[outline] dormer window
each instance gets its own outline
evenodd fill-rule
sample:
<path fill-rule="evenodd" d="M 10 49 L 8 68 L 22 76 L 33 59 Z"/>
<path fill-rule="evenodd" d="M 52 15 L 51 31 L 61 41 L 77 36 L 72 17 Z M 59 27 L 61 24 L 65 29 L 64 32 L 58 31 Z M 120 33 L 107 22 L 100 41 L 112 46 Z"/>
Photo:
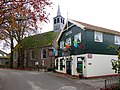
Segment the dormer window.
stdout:
<path fill-rule="evenodd" d="M 94 41 L 97 42 L 103 42 L 103 33 L 99 32 L 94 32 Z"/>

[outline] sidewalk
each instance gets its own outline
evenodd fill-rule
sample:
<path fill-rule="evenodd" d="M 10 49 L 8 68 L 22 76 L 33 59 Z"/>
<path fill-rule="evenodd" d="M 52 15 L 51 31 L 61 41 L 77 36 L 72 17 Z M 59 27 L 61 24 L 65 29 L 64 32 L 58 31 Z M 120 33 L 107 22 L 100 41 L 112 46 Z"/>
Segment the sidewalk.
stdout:
<path fill-rule="evenodd" d="M 69 79 L 70 80 L 75 80 L 73 81 L 78 80 L 79 80 L 79 77 L 75 77 L 71 75 L 58 73 L 56 72 L 52 72 L 54 73 L 50 73 L 52 74 L 56 76 L 56 77 Z"/>
<path fill-rule="evenodd" d="M 80 79 L 76 77 L 74 77 L 70 75 L 63 74 L 55 73 L 51 73 L 57 77 L 61 78 L 65 78 L 72 81 L 81 85 L 84 85 L 95 88 L 95 90 L 100 90 L 100 88 L 105 88 L 105 80 L 109 78 L 112 78 L 110 77 L 97 78 L 87 79 Z"/>
<path fill-rule="evenodd" d="M 55 76 L 59 78 L 63 78 L 71 81 L 74 83 L 79 84 L 77 85 L 81 86 L 80 90 L 96 90 L 94 87 L 82 81 L 87 80 L 85 79 L 80 79 L 77 77 L 72 76 L 70 75 L 57 73 L 55 72 L 51 73 L 50 71 L 50 74 Z M 80 81 L 81 81 L 81 82 L 80 83 Z M 71 88 L 71 90 L 72 90 L 72 89 Z"/>
<path fill-rule="evenodd" d="M 100 88 L 104 88 L 105 86 L 105 79 L 99 78 L 95 79 L 81 79 L 76 82 L 81 83 L 83 83 L 91 86 L 95 88 L 95 90 L 100 90 Z"/>

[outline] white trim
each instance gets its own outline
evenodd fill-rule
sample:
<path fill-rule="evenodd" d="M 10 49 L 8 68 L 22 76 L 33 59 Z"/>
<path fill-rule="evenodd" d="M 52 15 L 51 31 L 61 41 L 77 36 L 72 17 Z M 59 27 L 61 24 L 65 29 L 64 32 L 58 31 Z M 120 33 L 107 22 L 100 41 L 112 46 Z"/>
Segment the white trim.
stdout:
<path fill-rule="evenodd" d="M 60 49 L 62 49 L 66 46 L 64 44 L 66 43 L 63 41 L 61 41 L 60 44 Z"/>
<path fill-rule="evenodd" d="M 71 74 L 73 75 L 77 75 L 78 77 L 79 73 L 78 74 L 76 70 L 77 66 L 77 58 L 80 57 L 85 57 L 83 61 L 83 76 L 86 77 L 92 77 L 103 76 L 110 75 L 114 75 L 116 74 L 114 70 L 112 68 L 111 59 L 113 59 L 117 60 L 117 55 L 112 55 L 96 54 L 92 54 L 92 58 L 89 58 L 87 57 L 89 53 L 85 53 L 87 54 L 76 55 L 72 55 L 72 59 L 73 59 L 71 62 L 71 72 L 72 70 Z M 56 70 L 57 72 L 66 73 L 66 63 L 67 59 L 65 58 L 69 58 L 71 56 L 65 56 L 67 57 L 58 57 L 58 60 L 61 60 L 59 59 L 63 58 L 66 60 L 63 60 L 63 65 L 64 63 L 65 67 L 62 72 L 60 69 L 60 62 L 58 61 L 58 69 Z"/>
<path fill-rule="evenodd" d="M 58 42 L 59 38 L 61 37 L 62 33 L 75 25 L 83 29 L 84 31 L 85 29 L 84 30 L 85 26 L 83 26 L 83 25 L 76 22 L 72 20 L 68 19 L 66 23 L 65 25 L 64 23 L 64 26 L 59 35 L 56 41 Z M 66 29 L 64 29 L 68 22 L 74 23 L 72 24 L 74 25 L 72 25 Z"/>
<path fill-rule="evenodd" d="M 65 23 L 62 29 L 59 34 L 57 39 L 56 41 L 57 43 L 62 33 L 63 32 L 66 25 Z"/>
<path fill-rule="evenodd" d="M 94 31 L 94 41 L 97 42 L 103 42 L 103 33 L 102 32 L 98 32 Z M 99 40 L 96 39 L 96 37 L 97 35 Z M 99 36 L 100 34 L 100 38 Z"/>
<path fill-rule="evenodd" d="M 86 29 L 84 29 L 85 27 L 85 26 L 72 20 L 71 19 L 68 21 L 74 24 L 84 30 Z"/>
<path fill-rule="evenodd" d="M 120 45 L 120 36 L 115 35 L 114 38 L 114 43 L 118 45 Z M 116 41 L 117 39 L 117 43 Z"/>
<path fill-rule="evenodd" d="M 81 42 L 81 38 L 81 33 L 78 33 L 74 35 L 74 42 L 75 40 L 78 44 L 79 43 Z M 80 42 L 78 42 L 76 39 L 77 35 L 78 36 L 77 40 L 78 38 L 80 41 Z"/>
<path fill-rule="evenodd" d="M 65 31 L 74 26 L 74 24 L 70 25 L 72 26 L 66 27 L 68 28 L 63 30 Z"/>
<path fill-rule="evenodd" d="M 70 37 L 66 39 L 66 42 L 70 47 L 72 43 L 71 42 L 71 37 Z"/>

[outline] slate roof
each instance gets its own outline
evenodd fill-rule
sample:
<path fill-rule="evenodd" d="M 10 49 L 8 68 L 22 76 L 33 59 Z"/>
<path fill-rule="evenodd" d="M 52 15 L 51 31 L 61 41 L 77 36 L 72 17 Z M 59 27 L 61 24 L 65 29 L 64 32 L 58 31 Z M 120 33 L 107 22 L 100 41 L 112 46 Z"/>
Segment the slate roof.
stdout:
<path fill-rule="evenodd" d="M 51 31 L 49 32 L 48 32 L 40 34 L 27 37 L 23 39 L 22 44 L 24 49 L 33 48 L 38 47 L 42 47 L 52 45 L 52 44 L 54 40 L 58 34 L 57 32 Z"/>

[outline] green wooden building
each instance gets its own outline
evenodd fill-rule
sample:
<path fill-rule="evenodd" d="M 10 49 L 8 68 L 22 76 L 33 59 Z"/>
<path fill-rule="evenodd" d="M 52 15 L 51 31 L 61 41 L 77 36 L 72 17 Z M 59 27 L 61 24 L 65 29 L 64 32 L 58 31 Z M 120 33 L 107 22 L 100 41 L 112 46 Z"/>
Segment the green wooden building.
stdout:
<path fill-rule="evenodd" d="M 77 21 L 73 20 L 68 20 L 68 21 L 63 29 L 59 35 L 58 40 L 57 38 L 59 48 L 58 51 L 58 57 L 55 61 L 56 71 L 62 73 L 78 76 L 79 74 L 86 78 L 95 77 L 107 76 L 116 75 L 112 69 L 111 59 L 113 59 L 117 60 L 117 53 L 113 50 L 115 49 L 108 49 L 109 45 L 112 45 L 118 47 L 120 46 L 120 32 L 92 25 Z"/>

